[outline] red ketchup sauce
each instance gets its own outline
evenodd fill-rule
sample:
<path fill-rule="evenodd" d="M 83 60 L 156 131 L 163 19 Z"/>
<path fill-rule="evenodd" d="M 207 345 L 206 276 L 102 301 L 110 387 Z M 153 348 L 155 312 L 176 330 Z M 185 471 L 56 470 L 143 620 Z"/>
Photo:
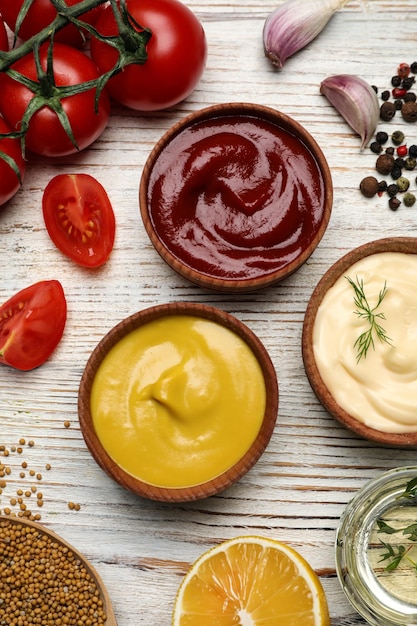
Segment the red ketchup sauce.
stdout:
<path fill-rule="evenodd" d="M 323 176 L 313 155 L 300 139 L 273 123 L 256 117 L 233 115 L 196 122 L 174 137 L 156 159 L 150 175 L 148 190 L 148 202 L 150 218 L 156 233 L 169 252 L 188 266 L 212 277 L 223 279 L 249 279 L 277 271 L 293 261 L 309 246 L 316 233 L 324 215 L 325 197 Z"/>

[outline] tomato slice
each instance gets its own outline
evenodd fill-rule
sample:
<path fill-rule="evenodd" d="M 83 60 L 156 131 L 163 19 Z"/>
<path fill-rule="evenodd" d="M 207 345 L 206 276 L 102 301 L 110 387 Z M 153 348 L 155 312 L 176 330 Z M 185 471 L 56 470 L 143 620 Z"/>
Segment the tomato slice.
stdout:
<path fill-rule="evenodd" d="M 63 334 L 67 315 L 67 306 L 64 292 L 61 283 L 56 280 L 38 282 L 20 291 L 13 296 L 0 307 L 0 362 L 20 370 L 26 371 L 36 368 L 48 359 L 57 346 Z"/>
<path fill-rule="evenodd" d="M 112 206 L 105 190 L 99 182 L 91 176 L 86 174 L 60 174 L 51 179 L 44 191 L 42 203 L 45 225 L 52 240 L 62 253 L 80 265 L 91 268 L 103 265 L 108 259 L 113 248 L 115 236 L 115 218 Z"/>

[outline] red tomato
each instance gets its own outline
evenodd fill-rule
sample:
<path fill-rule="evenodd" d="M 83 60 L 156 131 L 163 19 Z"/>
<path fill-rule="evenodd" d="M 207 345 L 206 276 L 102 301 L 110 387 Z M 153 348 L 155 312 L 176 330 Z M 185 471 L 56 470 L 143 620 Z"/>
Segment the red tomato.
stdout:
<path fill-rule="evenodd" d="M 2 20 L 0 18 L 0 50 L 7 51 L 9 50 L 9 46 L 8 35 L 4 24 Z"/>
<path fill-rule="evenodd" d="M 0 140 L 0 206 L 6 202 L 17 193 L 23 180 L 25 171 L 25 162 L 22 155 L 20 140 L 15 139 L 4 138 Z M 0 134 L 9 134 L 11 130 L 7 123 L 0 116 Z M 1 152 L 11 158 L 20 171 L 20 180 L 12 166 L 6 159 L 1 156 Z"/>
<path fill-rule="evenodd" d="M 109 93 L 116 101 L 132 109 L 147 111 L 166 109 L 182 101 L 193 91 L 201 77 L 205 66 L 207 47 L 205 35 L 202 25 L 192 11 L 179 0 L 127 0 L 126 5 L 131 15 L 142 27 L 151 29 L 152 35 L 146 47 L 148 56 L 147 61 L 143 65 L 133 64 L 128 66 L 111 79 L 108 84 Z M 118 58 L 118 53 L 113 47 L 92 37 L 91 42 L 91 55 L 101 73 L 105 73 L 114 66 Z M 96 23 L 97 30 L 104 35 L 115 35 L 118 31 L 112 8 L 107 6 Z"/>
<path fill-rule="evenodd" d="M 18 36 L 23 40 L 27 40 L 49 25 L 56 17 L 57 11 L 50 0 L 32 0 L 30 7 L 19 29 Z M 16 26 L 16 22 L 24 0 L 0 0 L 0 12 L 4 21 L 14 33 Z M 78 47 L 84 46 L 85 40 L 85 36 L 83 36 L 75 25 L 71 24 L 58 31 L 55 36 L 55 41 Z M 89 24 L 94 25 L 100 13 L 104 9 L 102 5 L 77 18 Z M 72 6 L 81 2 L 81 0 L 66 0 L 67 6 Z"/>
<path fill-rule="evenodd" d="M 45 224 L 51 238 L 60 251 L 74 261 L 85 267 L 98 267 L 107 261 L 113 248 L 115 236 L 115 218 L 112 206 L 105 190 L 97 180 L 86 174 L 62 174 L 56 176 L 50 181 L 45 189 L 42 202 Z"/>
<path fill-rule="evenodd" d="M 66 301 L 63 289 L 59 281 L 51 280 L 36 283 L 22 290 L 13 296 L 0 307 L 0 362 L 20 370 L 30 370 L 36 368 L 47 360 L 55 349 L 62 337 L 66 321 L 67 309 Z"/>
<path fill-rule="evenodd" d="M 98 138 L 106 127 L 110 114 L 110 106 L 107 92 L 103 90 L 99 102 L 98 114 L 95 110 L 95 88 L 85 92 L 62 99 L 62 105 L 68 117 L 79 150 L 86 148 Z M 38 154 L 51 157 L 58 157 L 76 153 L 77 149 L 70 140 L 56 114 L 48 105 L 48 97 L 44 106 L 32 116 L 26 136 L 26 145 L 28 149 Z M 98 76 L 97 67 L 83 52 L 64 44 L 55 43 L 53 50 L 53 67 L 56 86 L 74 85 L 91 80 L 95 80 Z M 0 73 L 0 110 L 4 117 L 12 128 L 19 128 L 26 109 L 34 96 L 34 92 L 4 73 Z M 12 65 L 14 69 L 33 80 L 37 81 L 36 69 L 34 55 L 30 53 Z M 44 44 L 40 51 L 42 67 L 46 69 L 48 44 Z"/>

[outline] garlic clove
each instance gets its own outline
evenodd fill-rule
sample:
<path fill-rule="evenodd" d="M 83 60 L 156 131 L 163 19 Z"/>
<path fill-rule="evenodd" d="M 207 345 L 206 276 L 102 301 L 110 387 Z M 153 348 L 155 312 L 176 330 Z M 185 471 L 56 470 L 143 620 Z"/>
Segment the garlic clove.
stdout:
<path fill-rule="evenodd" d="M 309 43 L 323 30 L 335 11 L 341 8 L 349 0 L 287 0 L 268 16 L 265 22 L 263 30 L 263 40 L 265 56 L 279 69 L 283 67 L 286 60 Z"/>
<path fill-rule="evenodd" d="M 341 74 L 328 77 L 320 83 L 320 91 L 329 101 L 351 127 L 361 138 L 361 152 L 366 147 L 374 134 L 378 124 L 379 118 L 379 105 L 377 96 L 375 90 L 363 79 L 357 76 L 348 74 Z"/>

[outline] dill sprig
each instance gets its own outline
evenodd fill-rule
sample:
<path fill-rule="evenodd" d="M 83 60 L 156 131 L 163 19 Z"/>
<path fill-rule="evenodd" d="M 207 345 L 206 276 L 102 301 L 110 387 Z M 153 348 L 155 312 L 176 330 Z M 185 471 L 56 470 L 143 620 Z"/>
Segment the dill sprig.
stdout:
<path fill-rule="evenodd" d="M 395 528 L 386 523 L 383 519 L 377 519 L 378 533 L 393 535 L 397 533 L 402 535 L 408 540 L 408 544 L 393 545 L 380 539 L 381 544 L 387 551 L 382 554 L 379 562 L 388 561 L 388 563 L 385 567 L 385 571 L 393 571 L 405 560 L 409 562 L 413 569 L 417 570 L 417 562 L 411 558 L 409 554 L 417 545 L 417 523 L 412 523 L 405 527 Z M 412 500 L 416 503 L 417 493 L 417 477 L 413 477 L 407 484 L 403 492 L 396 499 L 402 498 Z"/>
<path fill-rule="evenodd" d="M 385 297 L 387 290 L 386 282 L 379 294 L 377 304 L 371 308 L 364 290 L 364 286 L 363 279 L 359 279 L 356 275 L 356 282 L 346 275 L 345 277 L 352 287 L 354 291 L 354 301 L 356 308 L 354 312 L 359 318 L 364 319 L 369 323 L 369 328 L 360 335 L 356 340 L 353 347 L 358 349 L 357 362 L 361 360 L 362 357 L 366 358 L 367 352 L 371 346 L 375 350 L 374 335 L 381 341 L 392 345 L 392 341 L 387 335 L 383 327 L 379 324 L 378 320 L 386 320 L 385 316 L 383 312 L 376 312 Z"/>

